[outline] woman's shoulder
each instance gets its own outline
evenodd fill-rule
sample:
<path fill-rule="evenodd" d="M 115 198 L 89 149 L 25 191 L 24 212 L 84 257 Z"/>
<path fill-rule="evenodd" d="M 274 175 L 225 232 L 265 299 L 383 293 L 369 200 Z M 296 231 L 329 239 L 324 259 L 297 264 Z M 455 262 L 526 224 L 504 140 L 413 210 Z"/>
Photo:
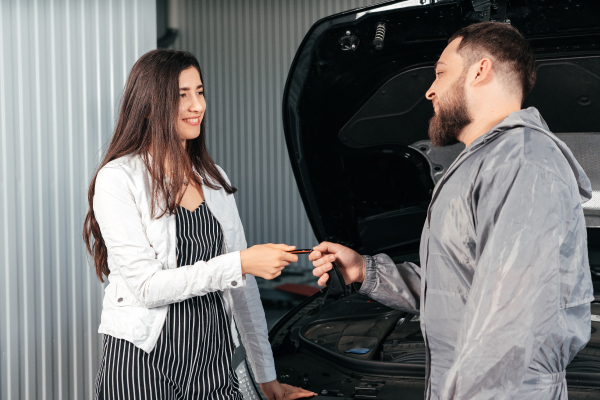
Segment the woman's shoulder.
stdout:
<path fill-rule="evenodd" d="M 217 171 L 225 181 L 229 184 L 231 184 L 230 180 L 223 168 L 216 164 L 213 165 L 216 167 Z M 209 177 L 207 179 L 213 184 L 219 186 L 219 189 L 215 189 L 218 190 L 224 190 L 224 189 L 220 187 L 219 182 L 213 178 Z M 196 174 L 200 175 L 196 169 L 194 167 L 194 172 L 195 170 Z"/>
<path fill-rule="evenodd" d="M 100 169 L 99 173 L 106 174 L 115 174 L 119 175 L 124 173 L 128 175 L 135 175 L 141 173 L 145 168 L 145 164 L 140 155 L 133 154 L 129 154 L 110 161 Z"/>
<path fill-rule="evenodd" d="M 226 181 L 229 184 L 231 184 L 230 180 L 228 176 L 222 167 L 216 164 L 215 165 L 217 169 L 221 175 Z"/>
<path fill-rule="evenodd" d="M 146 168 L 141 156 L 133 154 L 129 154 L 112 160 L 102 167 L 98 172 L 97 179 L 97 183 L 103 184 L 104 182 L 108 184 L 112 182 L 115 183 L 121 181 L 134 181 L 143 178 L 143 172 Z"/>

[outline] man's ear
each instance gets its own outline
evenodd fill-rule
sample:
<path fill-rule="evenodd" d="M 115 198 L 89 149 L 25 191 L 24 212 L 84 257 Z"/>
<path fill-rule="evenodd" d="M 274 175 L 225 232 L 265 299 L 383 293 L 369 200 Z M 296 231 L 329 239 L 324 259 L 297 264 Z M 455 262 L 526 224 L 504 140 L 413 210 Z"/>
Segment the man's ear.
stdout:
<path fill-rule="evenodd" d="M 489 83 L 492 78 L 493 80 L 494 73 L 492 60 L 489 58 L 484 58 L 472 65 L 472 75 L 473 79 L 471 83 L 473 86 Z"/>

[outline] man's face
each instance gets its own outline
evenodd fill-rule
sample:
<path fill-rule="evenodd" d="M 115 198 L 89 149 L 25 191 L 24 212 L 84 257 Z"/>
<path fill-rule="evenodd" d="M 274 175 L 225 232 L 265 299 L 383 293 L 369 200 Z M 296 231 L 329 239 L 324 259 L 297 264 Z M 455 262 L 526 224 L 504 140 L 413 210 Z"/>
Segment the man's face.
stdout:
<path fill-rule="evenodd" d="M 442 54 L 435 67 L 436 79 L 426 94 L 426 98 L 432 101 L 434 109 L 434 116 L 430 119 L 429 128 L 429 137 L 433 145 L 439 147 L 451 145 L 458 143 L 460 133 L 471 121 L 468 110 L 465 89 L 466 70 L 463 65 L 463 58 L 456 52 L 461 39 L 456 39 L 448 45 Z"/>

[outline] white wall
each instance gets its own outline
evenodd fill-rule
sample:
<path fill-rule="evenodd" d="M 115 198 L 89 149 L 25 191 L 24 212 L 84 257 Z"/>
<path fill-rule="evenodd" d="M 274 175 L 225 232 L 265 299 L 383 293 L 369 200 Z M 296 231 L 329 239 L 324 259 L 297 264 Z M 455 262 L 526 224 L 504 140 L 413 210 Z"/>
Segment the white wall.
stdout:
<path fill-rule="evenodd" d="M 138 57 L 156 46 L 156 13 L 154 0 L 0 0 L 0 399 L 77 399 L 90 398 L 99 361 L 101 336 L 97 334 L 103 287 L 97 280 L 93 269 L 87 265 L 81 233 L 83 220 L 87 207 L 86 195 L 90 179 L 98 162 L 102 147 L 110 136 L 116 116 L 118 101 L 130 68 Z"/>

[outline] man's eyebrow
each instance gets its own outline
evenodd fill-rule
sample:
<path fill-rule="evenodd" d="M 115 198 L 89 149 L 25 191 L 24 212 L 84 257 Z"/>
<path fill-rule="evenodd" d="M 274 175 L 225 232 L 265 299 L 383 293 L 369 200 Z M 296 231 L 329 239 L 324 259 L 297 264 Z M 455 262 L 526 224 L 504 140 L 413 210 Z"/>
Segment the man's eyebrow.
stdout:
<path fill-rule="evenodd" d="M 438 61 L 434 64 L 434 69 L 436 69 L 438 65 L 446 65 L 444 62 Z"/>
<path fill-rule="evenodd" d="M 187 87 L 186 87 L 180 87 L 179 90 L 182 91 L 186 91 L 191 89 Z M 204 88 L 203 87 L 203 85 L 198 85 L 196 89 L 196 90 Z"/>

